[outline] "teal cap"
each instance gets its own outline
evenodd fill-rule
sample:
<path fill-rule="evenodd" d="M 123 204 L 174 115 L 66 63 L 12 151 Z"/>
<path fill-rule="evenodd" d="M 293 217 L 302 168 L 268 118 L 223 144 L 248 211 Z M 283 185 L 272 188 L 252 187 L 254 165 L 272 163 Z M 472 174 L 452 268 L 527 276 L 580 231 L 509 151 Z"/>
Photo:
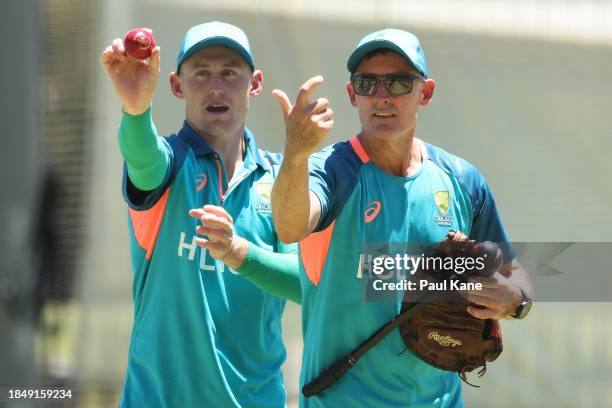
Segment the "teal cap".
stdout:
<path fill-rule="evenodd" d="M 381 49 L 388 49 L 397 53 L 403 57 L 424 77 L 428 77 L 428 69 L 426 59 L 418 38 L 413 33 L 398 29 L 384 29 L 367 35 L 361 39 L 348 59 L 347 66 L 349 72 L 353 73 L 363 58 L 373 51 Z"/>
<path fill-rule="evenodd" d="M 177 68 L 176 73 L 180 72 L 180 68 L 184 61 L 199 50 L 205 47 L 218 45 L 227 46 L 243 57 L 254 71 L 254 62 L 248 38 L 245 32 L 236 26 L 226 23 L 215 21 L 194 26 L 187 31 L 179 49 L 179 53 L 177 59 Z"/>

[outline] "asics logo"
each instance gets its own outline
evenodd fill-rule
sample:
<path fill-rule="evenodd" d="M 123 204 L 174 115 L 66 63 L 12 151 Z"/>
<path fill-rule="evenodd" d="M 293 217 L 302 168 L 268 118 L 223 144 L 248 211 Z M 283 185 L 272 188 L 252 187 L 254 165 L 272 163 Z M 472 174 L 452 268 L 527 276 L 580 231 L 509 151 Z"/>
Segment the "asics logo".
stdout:
<path fill-rule="evenodd" d="M 380 211 L 382 206 L 381 202 L 377 201 L 374 201 L 369 204 L 368 203 L 368 207 L 365 212 L 365 222 L 368 223 L 372 221 L 376 218 Z"/>
<path fill-rule="evenodd" d="M 196 190 L 199 192 L 204 188 L 207 182 L 207 175 L 203 173 L 199 173 L 201 174 L 198 174 L 196 180 L 195 179 L 196 185 Z"/>

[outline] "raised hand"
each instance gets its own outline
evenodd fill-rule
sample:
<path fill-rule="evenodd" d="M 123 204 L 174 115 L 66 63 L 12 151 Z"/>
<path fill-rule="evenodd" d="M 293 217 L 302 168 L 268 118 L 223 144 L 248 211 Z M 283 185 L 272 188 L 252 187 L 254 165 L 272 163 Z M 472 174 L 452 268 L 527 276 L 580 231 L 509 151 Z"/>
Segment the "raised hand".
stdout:
<path fill-rule="evenodd" d="M 297 157 L 304 159 L 319 149 L 322 143 L 334 124 L 333 117 L 333 111 L 329 107 L 329 101 L 325 98 L 320 98 L 313 102 L 309 100 L 312 91 L 323 82 L 323 76 L 316 76 L 307 80 L 301 87 L 294 104 L 292 105 L 286 93 L 281 90 L 275 89 L 272 93 L 279 101 L 286 127 L 287 139 L 285 149 L 285 160 Z"/>
<path fill-rule="evenodd" d="M 148 62 L 131 59 L 126 53 L 122 39 L 117 38 L 101 53 L 100 62 L 111 82 L 117 95 L 122 102 L 124 110 L 128 113 L 133 115 L 137 115 L 146 111 L 151 104 L 160 70 L 160 47 L 155 47 Z"/>
<path fill-rule="evenodd" d="M 188 214 L 194 218 L 199 219 L 202 224 L 196 227 L 196 232 L 208 238 L 195 237 L 196 244 L 202 248 L 207 249 L 213 258 L 219 260 L 235 270 L 241 266 L 246 256 L 248 249 L 248 242 L 243 238 L 234 234 L 233 220 L 231 216 L 223 207 L 211 205 L 205 205 L 204 207 L 190 210 Z"/>

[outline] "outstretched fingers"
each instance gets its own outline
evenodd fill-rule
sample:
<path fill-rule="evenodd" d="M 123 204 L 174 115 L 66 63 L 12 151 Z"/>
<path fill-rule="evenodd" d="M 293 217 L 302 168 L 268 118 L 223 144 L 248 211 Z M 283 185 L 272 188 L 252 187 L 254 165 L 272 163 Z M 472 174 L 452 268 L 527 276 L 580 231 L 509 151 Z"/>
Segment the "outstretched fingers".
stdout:
<path fill-rule="evenodd" d="M 312 92 L 323 82 L 323 78 L 320 74 L 316 76 L 309 79 L 301 86 L 297 96 L 295 105 L 305 106 L 309 104 L 309 99 Z"/>
<path fill-rule="evenodd" d="M 272 95 L 275 96 L 278 101 L 284 118 L 286 119 L 289 114 L 290 114 L 292 109 L 292 105 L 289 99 L 289 98 L 285 92 L 279 89 L 275 89 L 272 91 Z"/>

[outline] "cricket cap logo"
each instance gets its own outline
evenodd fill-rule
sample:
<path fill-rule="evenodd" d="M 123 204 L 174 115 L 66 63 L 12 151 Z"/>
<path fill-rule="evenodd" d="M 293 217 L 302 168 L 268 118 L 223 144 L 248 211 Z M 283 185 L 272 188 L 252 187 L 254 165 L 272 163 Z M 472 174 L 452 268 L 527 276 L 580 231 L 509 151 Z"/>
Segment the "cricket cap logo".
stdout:
<path fill-rule="evenodd" d="M 446 215 L 447 212 L 449 208 L 450 196 L 449 191 L 438 191 L 434 193 L 434 198 L 436 206 L 441 215 Z"/>

